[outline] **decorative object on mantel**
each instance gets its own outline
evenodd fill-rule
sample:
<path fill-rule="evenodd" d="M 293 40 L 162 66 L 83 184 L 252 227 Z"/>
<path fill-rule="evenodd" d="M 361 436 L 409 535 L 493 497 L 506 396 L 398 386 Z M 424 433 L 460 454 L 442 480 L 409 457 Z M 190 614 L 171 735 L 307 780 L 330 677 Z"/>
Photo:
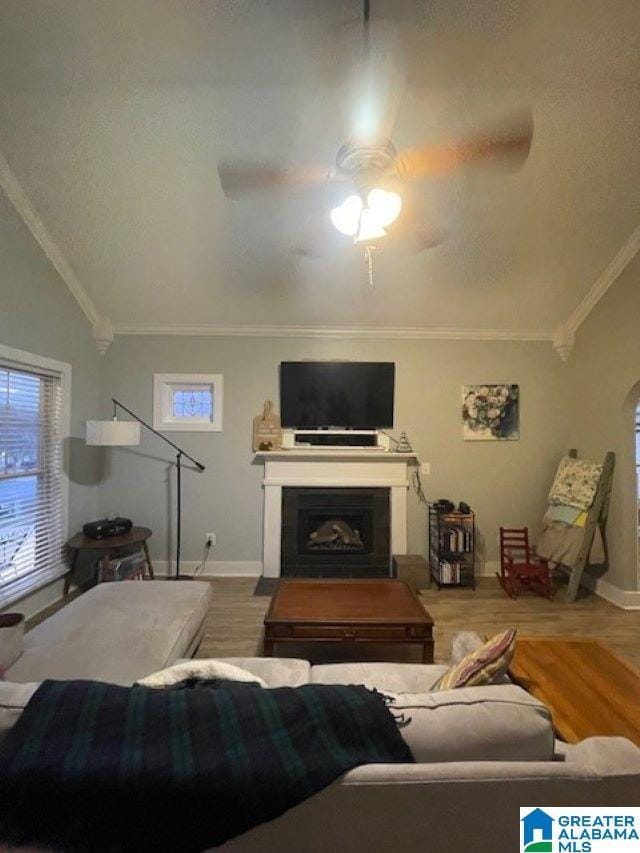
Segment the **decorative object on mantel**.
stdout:
<path fill-rule="evenodd" d="M 135 445 L 140 444 L 140 424 L 171 446 L 176 452 L 176 474 L 177 478 L 176 501 L 176 571 L 173 577 L 177 580 L 181 579 L 180 569 L 181 547 L 181 484 L 182 458 L 184 457 L 194 464 L 198 472 L 204 472 L 205 466 L 196 460 L 185 451 L 113 397 L 113 419 L 109 421 L 88 420 L 86 424 L 86 441 L 87 445 L 112 446 Z M 116 416 L 118 407 L 132 417 L 134 421 L 119 421 Z"/>
<path fill-rule="evenodd" d="M 514 384 L 463 385 L 462 397 L 463 435 L 464 440 L 486 441 L 519 439 L 519 386 Z"/>
<path fill-rule="evenodd" d="M 402 431 L 398 440 L 395 450 L 401 453 L 410 453 L 414 451 L 405 431 Z"/>
<path fill-rule="evenodd" d="M 282 434 L 280 418 L 274 411 L 274 403 L 270 400 L 265 400 L 262 413 L 253 419 L 253 451 L 268 451 L 282 448 Z"/>

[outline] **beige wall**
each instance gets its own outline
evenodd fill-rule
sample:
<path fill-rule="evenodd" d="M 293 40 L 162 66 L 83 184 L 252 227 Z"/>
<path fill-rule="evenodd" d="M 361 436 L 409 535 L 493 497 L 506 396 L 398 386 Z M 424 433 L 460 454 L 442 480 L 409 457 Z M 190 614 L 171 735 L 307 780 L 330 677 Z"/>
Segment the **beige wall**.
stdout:
<path fill-rule="evenodd" d="M 567 366 L 566 376 L 572 415 L 570 438 L 581 454 L 598 460 L 608 450 L 613 450 L 617 457 L 608 531 L 610 566 L 605 579 L 623 590 L 638 590 L 637 527 L 634 432 L 634 411 L 640 397 L 640 256 L 636 256 L 618 280 L 607 292 L 578 331 L 576 345 Z"/>
<path fill-rule="evenodd" d="M 0 343 L 70 363 L 72 367 L 71 439 L 67 444 L 65 462 L 70 479 L 70 527 L 73 532 L 88 518 L 95 517 L 97 512 L 97 454 L 84 443 L 84 422 L 97 411 L 99 395 L 100 359 L 93 343 L 90 326 L 78 305 L 4 195 L 0 191 Z"/>
<path fill-rule="evenodd" d="M 211 561 L 256 561 L 261 560 L 262 466 L 254 463 L 251 451 L 251 423 L 266 398 L 278 399 L 278 365 L 282 360 L 335 358 L 396 361 L 396 432 L 406 430 L 422 460 L 431 463 L 432 475 L 423 482 L 428 496 L 465 500 L 475 509 L 488 560 L 497 561 L 496 535 L 499 524 L 527 524 L 536 529 L 545 508 L 545 497 L 559 457 L 566 445 L 563 367 L 549 343 L 384 340 L 372 341 L 346 341 L 326 339 L 231 338 L 163 336 L 135 337 L 117 337 L 104 360 L 102 415 L 109 416 L 109 398 L 114 395 L 144 418 L 151 418 L 153 372 L 221 372 L 224 376 L 224 431 L 220 433 L 173 433 L 171 437 L 207 466 L 205 474 L 187 473 L 184 478 L 185 511 L 184 560 L 200 560 L 206 531 L 217 532 L 217 543 Z M 167 559 L 169 552 L 167 529 L 169 497 L 167 474 L 172 451 L 147 432 L 139 448 L 105 451 L 105 477 L 100 489 L 101 511 L 119 512 L 153 528 L 152 551 L 158 559 Z M 512 442 L 463 442 L 461 435 L 461 387 L 464 383 L 489 382 L 518 382 L 521 387 L 521 440 Z M 424 551 L 426 540 L 426 512 L 411 492 L 409 520 L 409 547 L 412 552 Z"/>

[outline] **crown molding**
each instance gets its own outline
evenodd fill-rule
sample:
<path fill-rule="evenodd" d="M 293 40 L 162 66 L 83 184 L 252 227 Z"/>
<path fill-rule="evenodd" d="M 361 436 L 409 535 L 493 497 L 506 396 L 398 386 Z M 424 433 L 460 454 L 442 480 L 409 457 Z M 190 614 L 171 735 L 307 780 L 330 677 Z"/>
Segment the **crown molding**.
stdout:
<path fill-rule="evenodd" d="M 608 290 L 615 282 L 630 262 L 640 250 L 640 225 L 638 225 L 605 269 L 600 275 L 563 325 L 569 333 L 575 333 Z"/>
<path fill-rule="evenodd" d="M 162 326 L 161 325 L 115 325 L 114 330 L 115 335 L 165 335 L 188 336 L 310 338 L 437 340 L 510 341 L 553 341 L 553 332 L 530 330 L 497 330 L 414 327 L 351 327 L 235 325 Z"/>
<path fill-rule="evenodd" d="M 0 186 L 16 211 L 70 292 L 93 327 L 93 335 L 99 354 L 104 355 L 113 338 L 113 331 L 109 319 L 100 314 L 91 298 L 67 261 L 62 252 L 49 233 L 5 157 L 0 153 Z"/>
<path fill-rule="evenodd" d="M 100 315 L 95 305 L 46 228 L 5 157 L 0 152 L 0 185 L 11 203 L 29 230 L 76 300 L 91 324 L 95 325 L 100 319 Z"/>

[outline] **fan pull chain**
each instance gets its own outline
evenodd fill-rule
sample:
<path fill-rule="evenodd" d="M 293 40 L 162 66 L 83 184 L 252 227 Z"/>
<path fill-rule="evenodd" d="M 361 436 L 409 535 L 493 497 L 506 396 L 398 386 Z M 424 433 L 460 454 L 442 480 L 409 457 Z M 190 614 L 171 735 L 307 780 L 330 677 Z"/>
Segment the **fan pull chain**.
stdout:
<path fill-rule="evenodd" d="M 377 247 L 371 245 L 365 247 L 364 255 L 367 271 L 367 283 L 370 289 L 374 289 L 374 278 L 373 255 Z"/>

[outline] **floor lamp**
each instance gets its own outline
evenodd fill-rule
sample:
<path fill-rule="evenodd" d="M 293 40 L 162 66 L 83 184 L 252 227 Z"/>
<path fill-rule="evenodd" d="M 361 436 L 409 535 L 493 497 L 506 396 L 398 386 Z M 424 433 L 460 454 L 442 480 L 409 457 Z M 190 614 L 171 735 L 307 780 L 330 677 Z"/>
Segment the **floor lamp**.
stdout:
<path fill-rule="evenodd" d="M 113 409 L 113 419 L 105 421 L 95 420 L 88 420 L 86 426 L 86 444 L 96 446 L 131 446 L 140 444 L 140 424 L 160 438 L 176 451 L 177 491 L 176 549 L 176 571 L 174 579 L 181 579 L 180 569 L 181 561 L 181 478 L 182 456 L 192 462 L 201 473 L 206 467 L 200 463 L 117 400 L 112 397 Z M 117 419 L 117 411 L 118 407 L 132 417 L 134 421 L 121 421 Z"/>

